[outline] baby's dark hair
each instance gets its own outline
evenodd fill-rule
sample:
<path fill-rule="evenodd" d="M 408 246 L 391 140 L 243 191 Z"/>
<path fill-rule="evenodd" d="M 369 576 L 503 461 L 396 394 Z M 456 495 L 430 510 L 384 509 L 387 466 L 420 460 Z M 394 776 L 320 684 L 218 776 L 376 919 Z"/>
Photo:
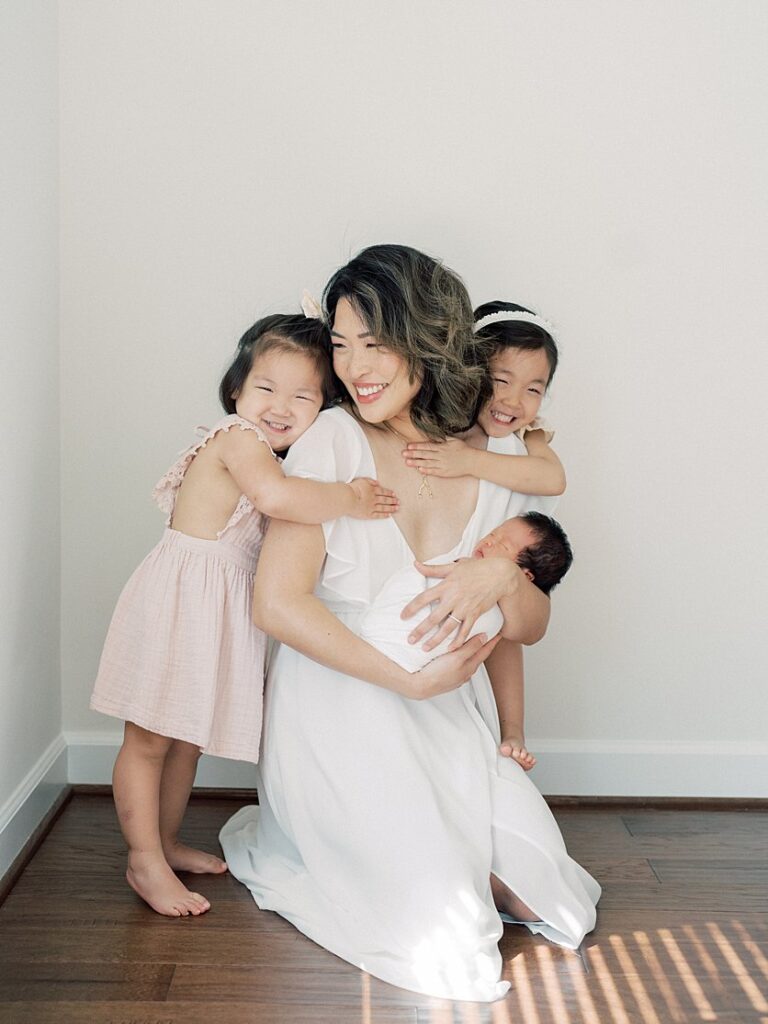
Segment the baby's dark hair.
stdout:
<path fill-rule="evenodd" d="M 328 330 L 324 323 L 318 319 L 307 318 L 302 314 L 272 314 L 261 319 L 251 326 L 240 339 L 235 357 L 222 379 L 219 389 L 219 398 L 226 412 L 233 415 L 236 411 L 236 399 L 243 387 L 252 367 L 254 358 L 273 350 L 302 353 L 310 357 L 314 362 L 321 378 L 324 408 L 337 401 L 338 393 L 330 361 L 330 338 Z"/>
<path fill-rule="evenodd" d="M 478 338 L 491 342 L 494 347 L 493 355 L 503 348 L 512 347 L 532 351 L 543 349 L 549 365 L 549 375 L 547 386 L 551 381 L 557 368 L 559 355 L 556 342 L 549 332 L 540 325 L 524 321 L 508 320 L 496 320 L 482 327 L 477 333 Z M 509 312 L 532 313 L 532 311 L 514 303 L 495 300 L 481 305 L 474 310 L 474 318 L 476 323 L 482 318 L 494 313 Z"/>
<path fill-rule="evenodd" d="M 554 519 L 539 512 L 529 512 L 521 517 L 530 525 L 537 539 L 536 543 L 525 548 L 520 552 L 516 560 L 519 566 L 531 572 L 535 585 L 547 595 L 560 582 L 572 564 L 573 554 L 570 543 L 563 529 Z"/>

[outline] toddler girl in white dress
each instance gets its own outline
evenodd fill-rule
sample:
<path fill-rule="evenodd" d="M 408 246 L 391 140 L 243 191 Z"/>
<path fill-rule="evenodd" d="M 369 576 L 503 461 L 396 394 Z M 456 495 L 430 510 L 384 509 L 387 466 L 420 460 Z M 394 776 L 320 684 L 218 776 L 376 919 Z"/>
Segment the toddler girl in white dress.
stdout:
<path fill-rule="evenodd" d="M 471 476 L 495 483 L 520 495 L 539 495 L 536 507 L 551 511 L 565 488 L 565 475 L 559 459 L 549 445 L 554 433 L 539 415 L 540 406 L 557 368 L 559 353 L 552 326 L 543 317 L 515 303 L 494 300 L 475 309 L 475 336 L 488 343 L 493 393 L 478 414 L 476 423 L 465 439 L 412 443 L 402 452 L 407 464 L 416 467 L 425 477 Z M 500 752 L 518 762 L 527 771 L 537 762 L 526 746 L 524 735 L 524 687 L 522 649 L 519 644 L 505 644 L 496 657 L 504 657 L 511 668 L 505 685 L 494 685 L 501 726 Z M 450 628 L 456 645 L 471 634 L 449 622 L 438 636 L 442 639 Z M 418 627 L 412 634 L 413 641 L 420 641 L 424 634 Z M 424 605 L 413 605 L 412 612 Z M 521 509 L 527 507 L 521 498 Z"/>

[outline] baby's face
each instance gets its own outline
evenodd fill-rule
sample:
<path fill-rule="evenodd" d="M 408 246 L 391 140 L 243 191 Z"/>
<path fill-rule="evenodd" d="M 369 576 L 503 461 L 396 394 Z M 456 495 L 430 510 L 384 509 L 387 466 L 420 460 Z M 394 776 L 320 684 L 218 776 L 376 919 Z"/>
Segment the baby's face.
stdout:
<path fill-rule="evenodd" d="M 537 415 L 545 392 L 550 373 L 545 349 L 529 350 L 507 347 L 498 351 L 489 361 L 494 390 L 492 398 L 478 416 L 478 423 L 489 437 L 504 437 L 531 423 Z"/>
<path fill-rule="evenodd" d="M 537 538 L 533 530 L 525 519 L 518 517 L 507 520 L 480 540 L 473 554 L 474 558 L 499 557 L 516 562 L 519 555 L 526 548 L 537 543 Z"/>

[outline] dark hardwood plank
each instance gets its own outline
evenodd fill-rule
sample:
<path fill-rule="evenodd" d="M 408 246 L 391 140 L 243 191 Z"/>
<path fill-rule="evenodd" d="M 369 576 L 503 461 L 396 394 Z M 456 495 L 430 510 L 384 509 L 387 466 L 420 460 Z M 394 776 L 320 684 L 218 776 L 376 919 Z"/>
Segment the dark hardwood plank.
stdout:
<path fill-rule="evenodd" d="M 177 967 L 168 995 L 169 1000 L 199 1003 L 224 1001 L 228 998 L 238 1002 L 322 1005 L 332 1004 L 349 1008 L 369 1005 L 379 1007 L 431 1005 L 435 1000 L 387 984 L 336 958 L 335 969 L 329 969 L 329 965 L 319 956 L 315 968 L 297 969 L 277 960 L 268 965 L 249 967 L 207 966 L 193 967 L 182 965 Z M 331 959 L 331 954 L 321 950 L 325 958 Z"/>
<path fill-rule="evenodd" d="M 662 858 L 653 858 L 650 863 L 657 878 L 663 883 L 669 882 L 678 883 L 689 882 L 695 884 L 702 882 L 719 884 L 729 889 L 736 885 L 758 886 L 764 890 L 768 889 L 768 846 L 766 846 L 766 856 L 761 860 L 730 859 L 726 857 L 709 860 L 701 859 L 690 860 L 682 857 L 678 859 Z"/>
<path fill-rule="evenodd" d="M 418 996 L 373 979 L 309 941 L 278 916 L 257 910 L 249 892 L 230 876 L 186 876 L 185 881 L 212 898 L 213 910 L 200 918 L 177 920 L 158 917 L 124 883 L 124 847 L 109 796 L 76 796 L 65 809 L 0 910 L 0 1021 L 114 1024 L 245 1024 L 402 1024 L 649 1024 L 712 1020 L 714 1024 L 767 1024 L 768 1016 L 768 891 L 765 862 L 768 815 L 762 811 L 684 810 L 564 806 L 555 811 L 570 850 L 605 886 L 596 928 L 578 954 L 554 946 L 520 928 L 506 927 L 500 944 L 505 976 L 513 985 L 507 998 L 495 1004 L 452 1003 Z M 219 827 L 244 801 L 195 799 L 184 828 L 190 841 L 215 853 Z"/>
<path fill-rule="evenodd" d="M 186 965 L 266 966 L 290 962 L 295 970 L 315 968 L 332 972 L 342 962 L 292 929 L 289 934 L 270 932 L 249 932 L 231 928 L 209 929 L 203 915 L 197 918 L 166 919 L 160 927 L 138 927 L 120 923 L 110 926 L 98 925 L 83 929 L 74 937 L 71 928 L 54 926 L 45 931 L 38 928 L 13 927 L 13 943 L 5 942 L 0 948 L 0 965 L 23 963 L 140 963 L 147 962 Z"/>
<path fill-rule="evenodd" d="M 759 911 L 768 912 L 768 889 L 759 885 L 735 884 L 726 888 L 716 882 L 659 883 L 646 885 L 608 884 L 604 886 L 600 905 L 602 909 L 633 911 L 642 908 L 653 908 L 661 910 L 677 910 L 682 913 L 691 910 L 709 911 L 718 913 Z"/>
<path fill-rule="evenodd" d="M 35 854 L 43 843 L 72 798 L 72 787 L 67 785 L 62 790 L 50 808 L 0 879 L 0 906 L 7 897 Z"/>
<path fill-rule="evenodd" d="M 64 873 L 26 870 L 12 891 L 13 896 L 24 896 L 43 899 L 47 898 L 53 887 L 64 900 L 112 900 L 125 903 L 142 903 L 125 881 L 125 862 L 123 854 L 122 859 L 118 859 L 114 870 L 89 872 L 87 859 L 82 861 L 79 868 Z M 253 904 L 252 896 L 247 889 L 228 873 L 224 875 L 202 875 L 180 874 L 185 884 L 209 898 L 215 910 L 217 904 L 232 901 Z"/>
<path fill-rule="evenodd" d="M 174 970 L 174 965 L 148 963 L 118 964 L 65 962 L 57 964 L 15 963 L 12 970 L 0 972 L 0 1003 L 15 1001 L 53 1001 L 78 1002 L 123 1000 L 145 1002 L 165 1000 Z"/>
<path fill-rule="evenodd" d="M 652 835 L 659 836 L 664 835 L 684 838 L 697 835 L 716 835 L 722 839 L 728 835 L 751 836 L 762 836 L 763 840 L 768 841 L 768 811 L 686 811 L 648 810 L 642 812 L 624 813 L 620 816 L 629 831 L 633 836 Z"/>
<path fill-rule="evenodd" d="M 597 858 L 594 854 L 590 857 L 588 870 L 598 879 L 603 886 L 614 884 L 636 885 L 658 884 L 658 878 L 654 871 L 652 866 L 646 858 L 638 857 Z"/>
<path fill-rule="evenodd" d="M 361 1008 L 356 1008 L 350 1017 L 348 1006 L 300 1004 L 258 1003 L 225 1001 L 220 1003 L 171 1002 L 148 1004 L 133 1002 L 91 1002 L 82 1005 L 58 1002 L 22 1002 L 0 1005 L 0 1024 L 343 1024 L 348 1021 L 352 1024 L 417 1024 L 416 1009 L 407 1007 L 375 1008 L 364 1014 Z"/>
<path fill-rule="evenodd" d="M 65 899 L 52 919 L 50 904 L 37 896 L 12 894 L 0 909 L 0 930 L 14 926 L 48 930 L 54 922 L 58 927 L 77 928 L 101 925 L 126 925 L 159 928 L 175 928 L 179 924 L 174 919 L 159 917 L 129 889 L 130 899 L 93 897 L 88 899 Z M 273 932 L 295 935 L 295 928 L 278 915 L 267 911 L 260 911 L 247 891 L 244 899 L 227 900 L 225 913 L 222 901 L 217 900 L 208 914 L 204 915 L 205 929 L 240 928 L 248 931 Z M 197 921 L 202 926 L 203 918 Z"/>

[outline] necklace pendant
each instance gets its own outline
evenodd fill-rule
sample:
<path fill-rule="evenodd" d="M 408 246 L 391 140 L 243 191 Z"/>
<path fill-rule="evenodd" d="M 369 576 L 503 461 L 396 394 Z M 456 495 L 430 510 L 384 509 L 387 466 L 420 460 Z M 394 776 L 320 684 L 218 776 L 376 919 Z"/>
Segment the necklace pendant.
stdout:
<path fill-rule="evenodd" d="M 428 478 L 422 474 L 422 482 L 418 492 L 417 497 L 420 498 L 425 495 L 430 498 L 434 497 Z"/>

